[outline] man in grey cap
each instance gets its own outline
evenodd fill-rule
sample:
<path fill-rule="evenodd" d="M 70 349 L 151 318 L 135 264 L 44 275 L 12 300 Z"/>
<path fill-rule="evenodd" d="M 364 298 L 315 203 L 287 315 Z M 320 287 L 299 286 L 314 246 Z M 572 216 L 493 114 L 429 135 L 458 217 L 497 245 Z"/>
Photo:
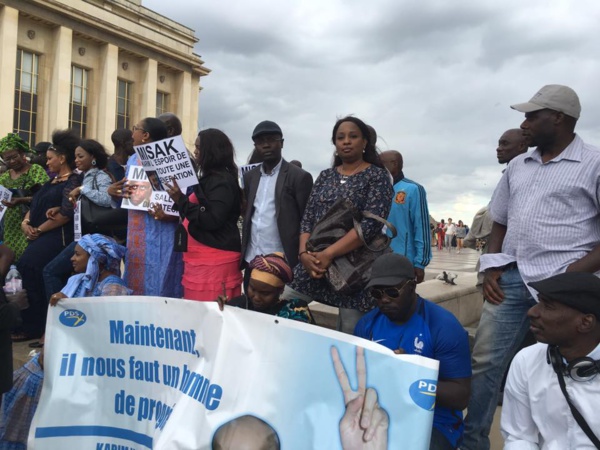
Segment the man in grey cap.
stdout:
<path fill-rule="evenodd" d="M 513 360 L 505 389 L 501 423 L 506 448 L 548 449 L 587 448 L 600 448 L 600 416 L 596 410 L 600 400 L 600 288 L 600 279 L 593 274 L 584 272 L 568 272 L 528 284 L 538 292 L 539 302 L 528 311 L 532 331 L 539 343 L 520 351 Z"/>
<path fill-rule="evenodd" d="M 440 361 L 433 424 L 430 450 L 456 449 L 460 444 L 463 432 L 462 411 L 469 401 L 471 369 L 468 335 L 458 321 L 449 311 L 419 296 L 416 292 L 416 279 L 413 265 L 406 257 L 395 253 L 387 253 L 377 258 L 373 264 L 370 280 L 366 288 L 377 302 L 377 307 L 361 318 L 355 328 L 355 335 L 381 344 L 398 353 L 416 354 Z"/>
<path fill-rule="evenodd" d="M 525 113 L 525 121 L 520 125 L 529 147 L 536 147 L 535 151 L 517 156 L 508 166 L 494 193 L 490 206 L 493 222 L 488 251 L 480 260 L 480 271 L 484 273 L 483 291 L 485 302 L 473 349 L 473 370 L 472 393 L 465 425 L 465 439 L 462 448 L 470 450 L 489 450 L 489 432 L 496 408 L 502 376 L 529 327 L 527 312 L 536 302 L 536 292 L 527 284 L 565 272 L 585 272 L 594 273 L 600 270 L 600 151 L 584 142 L 574 131 L 581 109 L 578 96 L 570 87 L 559 85 L 543 86 L 527 103 L 513 105 L 512 108 Z"/>
<path fill-rule="evenodd" d="M 244 174 L 244 189 L 247 202 L 242 231 L 242 269 L 257 255 L 282 252 L 292 268 L 298 263 L 300 224 L 313 184 L 311 174 L 296 166 L 289 163 L 282 158 L 282 150 L 284 141 L 281 129 L 274 121 L 263 121 L 256 126 L 252 134 L 255 150 L 260 156 L 262 165 Z M 249 277 L 245 275 L 244 285 L 246 289 Z"/>

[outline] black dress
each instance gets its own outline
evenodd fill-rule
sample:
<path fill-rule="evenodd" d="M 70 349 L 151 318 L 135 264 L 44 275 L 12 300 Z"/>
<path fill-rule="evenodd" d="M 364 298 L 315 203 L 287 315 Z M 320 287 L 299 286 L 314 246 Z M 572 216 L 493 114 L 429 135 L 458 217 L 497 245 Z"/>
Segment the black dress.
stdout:
<path fill-rule="evenodd" d="M 17 263 L 17 268 L 23 279 L 23 288 L 26 289 L 30 306 L 21 312 L 23 322 L 22 329 L 23 333 L 32 338 L 40 337 L 44 333 L 48 303 L 48 297 L 54 293 L 46 293 L 44 286 L 43 268 L 74 240 L 74 229 L 72 220 L 69 220 L 66 224 L 44 233 L 30 243 Z M 60 213 L 64 216 L 72 219 L 74 213 L 73 205 L 67 197 L 72 190 L 81 185 L 82 177 L 73 173 L 64 181 L 57 183 L 47 182 L 42 187 L 33 197 L 31 205 L 29 220 L 32 227 L 37 228 L 47 220 L 46 215 L 47 210 L 54 207 L 60 207 Z"/>

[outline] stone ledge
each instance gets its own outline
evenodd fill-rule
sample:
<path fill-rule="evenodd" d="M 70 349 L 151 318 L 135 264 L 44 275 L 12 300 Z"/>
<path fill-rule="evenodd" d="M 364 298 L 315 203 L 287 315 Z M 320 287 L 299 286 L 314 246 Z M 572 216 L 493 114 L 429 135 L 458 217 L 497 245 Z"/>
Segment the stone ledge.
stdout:
<path fill-rule="evenodd" d="M 446 284 L 439 280 L 431 280 L 423 282 L 417 286 L 417 291 L 420 296 L 438 304 L 453 313 L 464 327 L 471 327 L 478 323 L 481 314 L 483 303 L 482 295 L 476 287 L 477 277 L 476 272 L 470 273 L 461 272 L 456 279 L 456 285 L 452 285 Z M 318 325 L 328 328 L 335 329 L 337 321 L 338 312 L 337 308 L 312 301 L 309 305 L 312 313 Z"/>

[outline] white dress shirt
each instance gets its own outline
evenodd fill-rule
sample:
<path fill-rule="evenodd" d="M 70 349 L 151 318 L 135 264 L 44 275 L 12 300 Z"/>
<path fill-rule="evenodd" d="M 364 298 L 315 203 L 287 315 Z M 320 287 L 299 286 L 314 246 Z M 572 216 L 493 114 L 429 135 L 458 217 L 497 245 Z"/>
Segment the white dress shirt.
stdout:
<path fill-rule="evenodd" d="M 516 355 L 511 365 L 504 392 L 501 421 L 501 431 L 505 441 L 504 450 L 570 450 L 595 449 L 595 447 L 576 422 L 560 388 L 557 376 L 546 357 L 547 345 L 539 343 L 522 350 Z M 564 377 L 566 388 L 572 402 L 580 412 L 596 435 L 600 435 L 600 415 L 597 410 L 600 403 L 600 374 L 590 381 L 574 381 L 569 376 Z M 587 356 L 596 360 L 600 359 L 600 344 Z"/>
<path fill-rule="evenodd" d="M 264 255 L 275 252 L 284 252 L 277 224 L 275 197 L 275 189 L 277 180 L 282 164 L 281 160 L 273 169 L 270 174 L 265 173 L 262 165 L 260 168 L 261 175 L 253 206 L 254 210 L 252 216 L 249 241 L 245 259 L 248 263 L 255 257 L 260 254 Z"/>

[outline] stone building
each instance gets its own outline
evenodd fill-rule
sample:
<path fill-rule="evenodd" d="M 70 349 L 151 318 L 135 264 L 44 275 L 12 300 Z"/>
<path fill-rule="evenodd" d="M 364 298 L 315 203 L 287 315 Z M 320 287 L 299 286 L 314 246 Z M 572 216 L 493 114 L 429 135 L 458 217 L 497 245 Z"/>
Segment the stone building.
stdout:
<path fill-rule="evenodd" d="M 0 0 L 0 107 L 4 113 L 0 117 L 0 135 L 15 131 L 31 144 L 48 140 L 54 129 L 71 127 L 78 130 L 82 137 L 100 140 L 111 152 L 110 134 L 117 128 L 131 128 L 139 119 L 169 111 L 176 113 L 184 124 L 183 136 L 189 148 L 193 147 L 198 125 L 198 102 L 200 78 L 209 73 L 199 55 L 193 53 L 193 47 L 197 40 L 192 30 L 144 7 L 141 0 Z"/>

